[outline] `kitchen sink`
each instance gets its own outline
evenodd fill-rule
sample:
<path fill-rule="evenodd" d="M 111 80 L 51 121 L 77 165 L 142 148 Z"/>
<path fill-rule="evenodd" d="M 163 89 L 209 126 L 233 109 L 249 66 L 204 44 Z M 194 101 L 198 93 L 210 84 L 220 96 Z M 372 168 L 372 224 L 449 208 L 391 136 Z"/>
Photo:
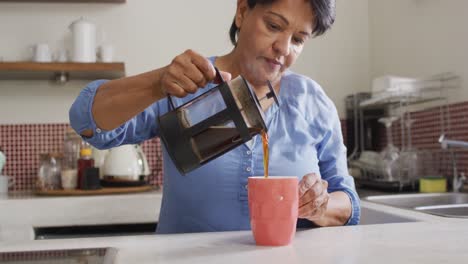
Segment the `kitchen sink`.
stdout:
<path fill-rule="evenodd" d="M 442 205 L 428 206 L 416 207 L 415 210 L 416 210 L 432 214 L 441 216 L 450 217 L 467 218 L 468 216 L 468 204 L 456 204 L 452 205 Z"/>
<path fill-rule="evenodd" d="M 361 207 L 361 212 L 360 225 L 386 224 L 395 223 L 417 222 L 418 220 L 401 216 L 372 209 L 363 207 Z"/>
<path fill-rule="evenodd" d="M 431 193 L 429 194 L 407 194 L 389 195 L 369 196 L 364 199 L 371 202 L 407 209 L 410 209 L 423 212 L 448 217 L 463 217 L 468 218 L 468 193 Z"/>
<path fill-rule="evenodd" d="M 117 251 L 115 248 L 82 248 L 80 249 L 65 249 L 41 251 L 28 251 L 6 252 L 0 252 L 0 262 L 4 264 L 46 264 L 59 263 L 80 264 L 84 263 L 93 264 L 110 264 L 114 262 Z"/>

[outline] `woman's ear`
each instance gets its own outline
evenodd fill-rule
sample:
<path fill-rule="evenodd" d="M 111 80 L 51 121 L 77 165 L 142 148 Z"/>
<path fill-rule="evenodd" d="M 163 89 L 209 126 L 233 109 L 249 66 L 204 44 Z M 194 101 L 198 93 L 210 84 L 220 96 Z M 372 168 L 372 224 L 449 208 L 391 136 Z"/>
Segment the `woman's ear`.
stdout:
<path fill-rule="evenodd" d="M 237 8 L 235 18 L 235 23 L 238 29 L 239 28 L 240 30 L 246 12 L 248 9 L 248 5 L 247 0 L 237 0 Z"/>

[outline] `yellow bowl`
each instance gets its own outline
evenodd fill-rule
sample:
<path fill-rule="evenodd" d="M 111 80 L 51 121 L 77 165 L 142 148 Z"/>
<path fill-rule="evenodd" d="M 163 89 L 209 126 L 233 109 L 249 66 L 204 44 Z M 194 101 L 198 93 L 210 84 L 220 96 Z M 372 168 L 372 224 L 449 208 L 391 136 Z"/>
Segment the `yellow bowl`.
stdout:
<path fill-rule="evenodd" d="M 435 177 L 424 177 L 420 179 L 419 180 L 419 191 L 422 193 L 435 193 L 446 192 L 447 190 L 447 182 L 446 178 L 437 176 Z"/>

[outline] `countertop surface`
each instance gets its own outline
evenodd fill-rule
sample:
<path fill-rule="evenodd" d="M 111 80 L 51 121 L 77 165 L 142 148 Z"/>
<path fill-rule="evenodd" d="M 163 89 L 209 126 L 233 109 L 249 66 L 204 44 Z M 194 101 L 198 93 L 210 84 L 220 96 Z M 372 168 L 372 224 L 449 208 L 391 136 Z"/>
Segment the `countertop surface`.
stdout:
<path fill-rule="evenodd" d="M 413 222 L 320 228 L 298 231 L 292 244 L 284 247 L 264 247 L 256 246 L 251 231 L 159 235 L 147 235 L 67 239 L 35 240 L 0 240 L 0 252 L 16 252 L 92 248 L 114 248 L 116 253 L 115 263 L 270 263 L 406 263 L 468 263 L 468 219 L 447 218 L 376 204 L 363 200 L 361 204 L 364 213 L 370 211 L 399 217 L 403 219 L 409 219 Z M 4 202 L 3 206 L 17 206 L 26 202 L 45 201 L 46 206 L 56 206 L 64 210 L 63 203 L 90 203 L 102 206 L 112 200 L 111 210 L 100 210 L 108 213 L 113 210 L 118 210 L 120 205 L 137 201 L 158 202 L 161 197 L 160 191 L 122 196 L 99 196 L 61 199 L 49 198 L 29 199 L 25 197 L 10 198 L 8 203 Z M 155 206 L 153 203 L 149 209 L 154 210 Z M 0 218 L 5 218 L 5 214 L 1 213 Z M 122 214 L 123 211 L 112 214 Z M 153 212 L 152 218 L 157 213 Z"/>
<path fill-rule="evenodd" d="M 468 259 L 468 222 L 460 220 L 454 220 L 445 222 L 425 222 L 320 228 L 298 231 L 292 244 L 284 247 L 264 247 L 256 246 L 252 235 L 250 231 L 161 235 L 156 235 L 76 239 L 0 243 L 0 252 L 38 250 L 67 249 L 102 247 L 111 247 L 117 250 L 115 263 L 263 263 L 385 263 L 465 263 Z"/>

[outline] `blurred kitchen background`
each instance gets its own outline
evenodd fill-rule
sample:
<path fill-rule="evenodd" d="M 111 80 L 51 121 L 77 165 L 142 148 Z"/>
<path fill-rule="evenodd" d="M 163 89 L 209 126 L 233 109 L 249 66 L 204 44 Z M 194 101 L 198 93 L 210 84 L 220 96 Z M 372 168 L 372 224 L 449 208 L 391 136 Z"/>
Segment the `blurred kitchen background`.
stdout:
<path fill-rule="evenodd" d="M 348 151 L 351 172 L 360 186 L 397 190 L 416 189 L 420 178 L 443 178 L 451 181 L 453 174 L 464 175 L 468 164 L 468 152 L 439 143 L 439 139 L 468 141 L 468 94 L 465 81 L 468 77 L 468 31 L 467 0 L 357 0 L 351 1 L 337 0 L 337 20 L 332 30 L 322 37 L 310 41 L 292 70 L 311 77 L 321 85 L 336 105 L 342 120 L 343 134 Z M 128 76 L 167 65 L 173 57 L 190 48 L 206 56 L 225 54 L 231 49 L 228 32 L 235 11 L 236 1 L 214 0 L 189 1 L 129 0 L 124 3 L 100 3 L 96 0 L 91 3 L 75 3 L 71 1 L 29 2 L 0 0 L 0 148 L 8 158 L 2 174 L 14 177 L 10 191 L 34 190 L 40 162 L 39 154 L 62 152 L 68 124 L 68 109 L 80 91 L 90 80 L 116 76 Z M 96 46 L 113 46 L 109 68 L 89 64 L 88 72 L 62 65 L 52 69 L 40 69 L 39 75 L 33 66 L 20 63 L 33 60 L 33 45 L 46 43 L 55 61 L 61 51 L 68 50 L 67 62 L 71 60 L 72 31 L 68 26 L 82 17 L 96 26 Z M 150 170 L 147 180 L 152 185 L 163 185 L 163 174 L 159 139 L 153 139 L 142 144 Z"/>

